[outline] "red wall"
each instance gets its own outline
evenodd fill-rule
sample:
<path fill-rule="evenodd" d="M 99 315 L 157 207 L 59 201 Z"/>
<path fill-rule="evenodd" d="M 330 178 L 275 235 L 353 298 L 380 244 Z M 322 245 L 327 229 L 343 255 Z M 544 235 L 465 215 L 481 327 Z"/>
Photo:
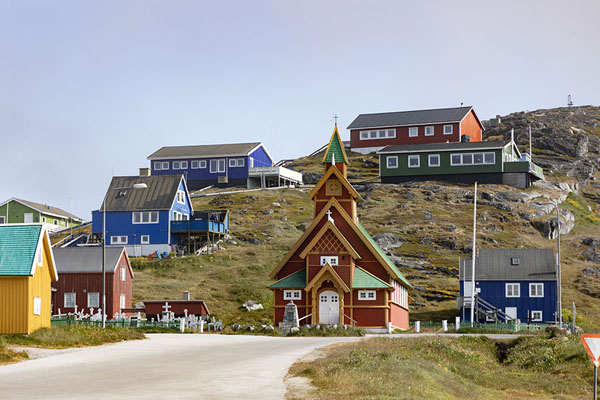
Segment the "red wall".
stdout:
<path fill-rule="evenodd" d="M 390 145 L 400 145 L 419 144 L 434 143 L 455 142 L 459 141 L 459 123 L 453 123 L 449 124 L 440 124 L 418 125 L 418 137 L 409 137 L 409 126 L 392 128 L 393 127 L 383 127 L 378 129 L 396 129 L 396 138 L 377 139 L 365 140 L 360 140 L 360 130 L 351 130 L 350 136 L 351 138 L 351 148 L 380 147 Z M 443 135 L 443 125 L 453 125 L 453 133 L 450 135 Z M 434 136 L 425 136 L 425 127 L 434 125 Z"/>
<path fill-rule="evenodd" d="M 461 134 L 469 136 L 471 142 L 480 142 L 482 139 L 482 129 L 478 119 L 472 109 L 467 116 L 463 120 L 461 124 Z"/>
<path fill-rule="evenodd" d="M 409 328 L 409 314 L 407 310 L 393 303 L 389 303 L 391 304 L 391 321 L 393 326 L 397 328 L 408 330 Z"/>

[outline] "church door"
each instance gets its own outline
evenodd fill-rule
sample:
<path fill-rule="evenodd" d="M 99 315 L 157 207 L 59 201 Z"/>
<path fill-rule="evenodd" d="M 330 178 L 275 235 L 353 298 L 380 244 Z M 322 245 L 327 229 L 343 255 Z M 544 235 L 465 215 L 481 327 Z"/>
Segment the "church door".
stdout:
<path fill-rule="evenodd" d="M 319 323 L 331 325 L 332 324 L 339 324 L 339 296 L 336 292 L 328 290 L 321 293 L 319 297 Z"/>

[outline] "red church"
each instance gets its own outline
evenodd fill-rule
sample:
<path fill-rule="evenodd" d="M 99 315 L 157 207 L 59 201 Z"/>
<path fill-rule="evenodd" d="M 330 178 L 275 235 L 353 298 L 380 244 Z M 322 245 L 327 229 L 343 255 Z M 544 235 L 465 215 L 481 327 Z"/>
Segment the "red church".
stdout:
<path fill-rule="evenodd" d="M 347 179 L 347 157 L 336 125 L 324 156 L 325 174 L 308 196 L 314 201 L 314 220 L 269 276 L 277 282 L 269 286 L 274 295 L 274 322 L 277 326 L 283 319 L 285 305 L 291 301 L 297 304 L 299 318 L 311 315 L 300 322 L 304 324 L 342 324 L 353 325 L 375 332 L 385 332 L 392 328 L 409 329 L 408 290 L 412 287 L 392 261 L 383 252 L 360 223 L 357 214 L 357 202 L 363 200 Z"/>

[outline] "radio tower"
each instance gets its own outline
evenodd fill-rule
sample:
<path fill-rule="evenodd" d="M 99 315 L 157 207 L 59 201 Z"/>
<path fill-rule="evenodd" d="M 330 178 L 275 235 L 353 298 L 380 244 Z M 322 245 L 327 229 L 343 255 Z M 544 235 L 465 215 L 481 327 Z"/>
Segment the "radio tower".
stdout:
<path fill-rule="evenodd" d="M 572 107 L 573 105 L 572 99 L 570 93 L 568 96 L 568 101 L 567 105 L 568 107 Z"/>

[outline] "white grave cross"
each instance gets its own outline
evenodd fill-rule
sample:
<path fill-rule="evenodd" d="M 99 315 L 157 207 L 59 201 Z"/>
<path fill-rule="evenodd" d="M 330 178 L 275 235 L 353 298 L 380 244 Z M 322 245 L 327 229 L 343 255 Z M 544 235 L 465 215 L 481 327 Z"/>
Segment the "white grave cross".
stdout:
<path fill-rule="evenodd" d="M 161 308 L 163 308 L 165 313 L 169 312 L 169 308 L 170 310 L 171 306 L 169 306 L 168 302 L 165 302 L 165 305 Z"/>

